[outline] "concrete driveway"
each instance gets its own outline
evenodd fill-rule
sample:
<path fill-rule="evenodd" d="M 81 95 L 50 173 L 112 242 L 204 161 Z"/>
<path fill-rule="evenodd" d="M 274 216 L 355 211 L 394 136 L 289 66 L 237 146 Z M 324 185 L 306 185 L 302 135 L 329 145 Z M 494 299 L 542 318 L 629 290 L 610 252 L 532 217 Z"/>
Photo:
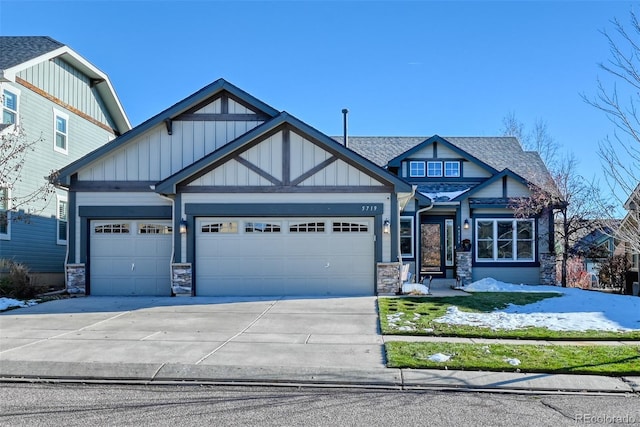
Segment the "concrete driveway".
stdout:
<path fill-rule="evenodd" d="M 0 313 L 0 361 L 7 365 L 21 362 L 37 365 L 41 363 L 177 364 L 211 366 L 283 367 L 379 369 L 385 366 L 382 336 L 379 332 L 376 297 L 312 298 L 274 298 L 134 297 L 87 297 L 53 301 L 31 307 Z"/>

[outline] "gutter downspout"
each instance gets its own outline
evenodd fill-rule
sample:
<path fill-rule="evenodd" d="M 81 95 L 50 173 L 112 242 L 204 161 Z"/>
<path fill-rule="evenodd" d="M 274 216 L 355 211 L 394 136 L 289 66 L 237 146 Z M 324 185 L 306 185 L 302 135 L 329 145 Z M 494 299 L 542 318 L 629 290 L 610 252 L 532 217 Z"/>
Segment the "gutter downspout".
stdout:
<path fill-rule="evenodd" d="M 176 232 L 175 221 L 175 199 L 169 197 L 159 193 L 155 193 L 160 197 L 170 201 L 172 209 L 172 229 L 174 234 Z M 171 276 L 172 267 L 173 262 L 174 264 L 175 254 L 175 237 L 176 236 L 172 235 L 172 245 L 170 261 L 169 270 Z M 172 277 L 170 277 L 171 289 L 171 295 L 174 296 L 173 288 Z M 155 192 L 155 185 L 149 185 L 150 189 Z"/>

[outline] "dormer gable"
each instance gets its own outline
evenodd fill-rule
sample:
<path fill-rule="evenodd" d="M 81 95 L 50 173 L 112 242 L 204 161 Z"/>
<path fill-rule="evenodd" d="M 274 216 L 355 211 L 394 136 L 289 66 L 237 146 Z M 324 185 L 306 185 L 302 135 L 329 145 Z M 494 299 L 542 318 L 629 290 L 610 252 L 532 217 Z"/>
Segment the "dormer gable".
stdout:
<path fill-rule="evenodd" d="M 438 135 L 434 135 L 389 161 L 388 168 L 397 172 L 398 176 L 413 181 L 445 180 L 478 179 L 485 179 L 498 172 L 492 167 Z"/>

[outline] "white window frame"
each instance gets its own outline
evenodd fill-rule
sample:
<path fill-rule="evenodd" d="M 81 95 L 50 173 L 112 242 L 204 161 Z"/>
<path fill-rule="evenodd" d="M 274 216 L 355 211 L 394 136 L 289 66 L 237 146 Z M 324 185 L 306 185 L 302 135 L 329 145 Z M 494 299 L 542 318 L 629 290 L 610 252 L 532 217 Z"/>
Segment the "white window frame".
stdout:
<path fill-rule="evenodd" d="M 535 219 L 521 219 L 499 218 L 475 218 L 475 261 L 481 263 L 507 263 L 522 262 L 526 263 L 535 261 L 536 255 L 536 223 Z M 531 223 L 531 228 L 532 234 L 531 239 L 531 248 L 532 258 L 518 259 L 518 247 L 517 224 L 520 222 L 527 222 Z M 479 222 L 493 222 L 492 243 L 492 258 L 479 258 L 478 242 L 480 243 L 478 226 Z M 512 250 L 512 258 L 498 258 L 499 251 L 498 250 L 499 241 L 506 241 L 498 238 L 498 222 L 512 222 L 512 234 L 511 238 Z"/>
<path fill-rule="evenodd" d="M 442 177 L 443 175 L 443 165 L 441 161 L 428 161 L 426 167 L 426 171 L 427 177 Z M 430 172 L 429 167 L 431 165 L 437 165 L 435 164 L 439 165 L 439 174 L 435 174 Z"/>
<path fill-rule="evenodd" d="M 445 246 L 445 264 L 448 268 L 454 266 L 455 262 L 455 236 L 454 219 L 445 219 L 444 248 Z"/>
<path fill-rule="evenodd" d="M 6 189 L 7 192 L 6 209 L 0 209 L 6 213 L 6 219 L 7 223 L 6 228 L 6 233 L 0 232 L 0 240 L 11 240 L 11 222 L 12 224 L 11 217 L 11 189 L 6 186 L 0 185 L 0 189 Z"/>
<path fill-rule="evenodd" d="M 426 173 L 426 166 L 424 161 L 410 161 L 409 164 L 409 177 L 425 177 Z"/>
<path fill-rule="evenodd" d="M 69 148 L 69 115 L 63 112 L 53 108 L 53 147 L 54 151 L 67 155 Z M 64 133 L 58 130 L 57 125 L 57 118 L 61 118 L 65 120 L 65 126 L 66 128 Z M 59 133 L 65 136 L 65 146 L 64 148 L 57 146 L 57 136 Z"/>
<path fill-rule="evenodd" d="M 56 195 L 56 243 L 59 245 L 66 245 L 68 241 L 69 221 L 69 209 L 68 200 L 67 196 Z M 60 239 L 60 227 L 63 222 L 66 224 L 66 234 L 64 239 Z M 60 208 L 62 203 L 64 203 L 66 209 L 65 214 L 66 218 L 62 218 L 60 214 Z"/>
<path fill-rule="evenodd" d="M 0 117 L 0 123 L 4 123 L 4 110 L 6 109 L 15 115 L 15 120 L 13 124 L 18 126 L 20 121 L 20 107 L 21 91 L 13 87 L 9 87 L 0 85 L 0 95 L 2 98 L 2 117 Z M 13 110 L 5 106 L 5 91 L 10 93 L 16 96 L 17 100 L 16 101 L 16 108 L 17 109 Z"/>
<path fill-rule="evenodd" d="M 445 161 L 444 163 L 443 172 L 445 177 L 460 177 L 461 175 L 461 171 L 460 162 L 458 161 Z M 457 165 L 456 172 L 457 173 L 453 174 L 447 173 L 447 165 Z"/>
<path fill-rule="evenodd" d="M 404 258 L 410 259 L 414 258 L 414 252 L 415 254 L 414 245 L 415 241 L 414 239 L 415 233 L 414 216 L 401 216 L 400 221 L 401 227 L 403 221 L 410 221 L 410 233 L 408 236 L 404 236 L 400 235 L 400 246 L 399 250 L 401 251 L 401 257 Z M 410 253 L 402 253 L 402 237 L 406 237 L 410 239 Z"/>

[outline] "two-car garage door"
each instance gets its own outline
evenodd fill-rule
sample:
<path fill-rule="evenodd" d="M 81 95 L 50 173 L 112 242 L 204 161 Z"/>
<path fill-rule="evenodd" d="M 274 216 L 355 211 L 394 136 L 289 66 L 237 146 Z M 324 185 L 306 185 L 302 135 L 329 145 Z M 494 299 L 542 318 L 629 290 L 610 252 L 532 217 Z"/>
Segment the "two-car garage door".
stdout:
<path fill-rule="evenodd" d="M 196 295 L 248 295 L 372 295 L 374 291 L 374 239 L 373 218 L 200 218 L 196 220 L 196 243 L 195 247 L 196 271 Z"/>

